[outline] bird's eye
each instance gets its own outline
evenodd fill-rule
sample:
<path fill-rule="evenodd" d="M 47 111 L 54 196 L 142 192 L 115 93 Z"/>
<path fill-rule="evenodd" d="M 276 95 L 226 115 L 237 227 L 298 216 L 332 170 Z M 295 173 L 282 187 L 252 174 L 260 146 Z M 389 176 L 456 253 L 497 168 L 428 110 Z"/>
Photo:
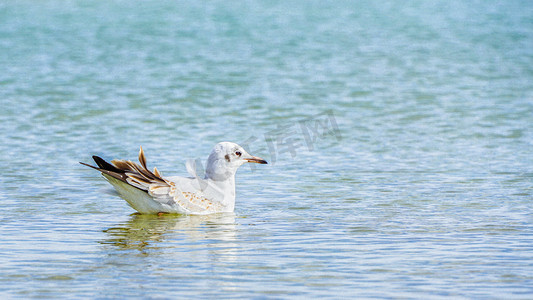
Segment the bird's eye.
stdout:
<path fill-rule="evenodd" d="M 240 151 L 236 151 L 235 154 L 236 155 L 240 157 L 242 154 Z"/>

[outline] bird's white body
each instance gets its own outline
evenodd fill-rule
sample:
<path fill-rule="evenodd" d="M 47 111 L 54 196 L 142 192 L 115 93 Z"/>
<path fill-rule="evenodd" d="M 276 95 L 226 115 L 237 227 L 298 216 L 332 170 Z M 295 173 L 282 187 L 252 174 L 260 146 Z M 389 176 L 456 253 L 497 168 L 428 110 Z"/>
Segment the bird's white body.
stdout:
<path fill-rule="evenodd" d="M 199 178 L 171 177 L 164 177 L 165 180 L 178 187 L 173 194 L 169 193 L 162 197 L 154 197 L 154 195 L 141 190 L 108 175 L 103 174 L 110 184 L 112 184 L 120 196 L 133 208 L 139 212 L 145 214 L 155 214 L 161 212 L 167 213 L 190 214 L 196 214 L 200 215 L 223 212 L 233 212 L 235 205 L 235 181 L 224 183 L 222 186 L 223 190 L 217 191 L 213 190 L 214 183 L 210 180 L 207 180 L 207 187 L 204 191 L 196 188 L 200 186 L 196 182 Z"/>
<path fill-rule="evenodd" d="M 223 142 L 216 145 L 208 159 L 205 178 L 197 175 L 194 163 L 187 163 L 187 169 L 193 177 L 182 177 L 178 176 L 164 177 L 155 169 L 151 173 L 146 166 L 146 161 L 142 148 L 139 154 L 140 166 L 130 161 L 116 160 L 112 161 L 112 166 L 98 157 L 94 158 L 100 168 L 89 166 L 100 171 L 110 184 L 114 186 L 119 195 L 133 208 L 143 214 L 170 213 L 202 215 L 223 212 L 233 212 L 235 207 L 235 174 L 238 168 L 245 162 L 266 163 L 266 161 L 250 155 L 239 145 L 228 142 Z"/>

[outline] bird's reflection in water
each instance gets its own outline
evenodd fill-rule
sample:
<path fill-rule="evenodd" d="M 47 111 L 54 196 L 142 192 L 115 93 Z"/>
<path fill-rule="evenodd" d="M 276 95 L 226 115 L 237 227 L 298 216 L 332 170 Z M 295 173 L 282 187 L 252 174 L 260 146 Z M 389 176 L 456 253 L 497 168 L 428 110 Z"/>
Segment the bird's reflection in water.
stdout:
<path fill-rule="evenodd" d="M 177 215 L 147 215 L 135 214 L 127 221 L 116 226 L 104 230 L 108 237 L 100 243 L 110 245 L 119 250 L 136 250 L 145 255 L 155 255 L 162 252 L 168 252 L 172 250 L 182 252 L 188 248 L 192 251 L 203 249 L 229 258 L 236 254 L 236 226 L 234 213 L 223 213 L 201 216 Z"/>

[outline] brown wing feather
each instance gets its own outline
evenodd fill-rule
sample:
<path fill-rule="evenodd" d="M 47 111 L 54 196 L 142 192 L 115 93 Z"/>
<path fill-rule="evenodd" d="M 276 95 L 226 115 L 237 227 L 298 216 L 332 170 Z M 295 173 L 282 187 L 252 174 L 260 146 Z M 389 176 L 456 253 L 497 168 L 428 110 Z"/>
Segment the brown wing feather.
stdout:
<path fill-rule="evenodd" d="M 132 171 L 132 167 L 128 163 L 128 161 L 122 160 L 112 160 L 111 162 L 115 167 L 119 169 L 123 172 L 130 171 Z"/>
<path fill-rule="evenodd" d="M 138 173 L 145 177 L 149 179 L 156 180 L 162 180 L 162 179 L 155 176 L 154 174 L 144 167 L 130 161 L 128 161 L 133 169 Z"/>
<path fill-rule="evenodd" d="M 93 156 L 93 158 L 98 166 L 99 167 L 92 166 L 88 164 L 80 162 L 82 164 L 97 170 L 131 185 L 142 190 L 147 191 L 150 184 L 157 183 L 165 185 L 169 185 L 169 183 L 161 177 L 161 175 L 155 167 L 153 172 L 149 171 L 147 167 L 147 161 L 144 155 L 144 152 L 141 146 L 139 154 L 139 161 L 141 165 L 135 163 L 131 161 L 121 160 L 112 160 L 110 164 L 103 159 L 97 156 Z"/>
<path fill-rule="evenodd" d="M 139 158 L 138 156 L 139 161 L 143 167 L 144 169 L 148 170 L 146 160 L 143 149 L 142 150 L 142 145 L 140 148 L 139 154 Z"/>
<path fill-rule="evenodd" d="M 155 166 L 153 172 L 156 177 L 162 177 L 161 173 L 160 173 L 156 167 Z"/>

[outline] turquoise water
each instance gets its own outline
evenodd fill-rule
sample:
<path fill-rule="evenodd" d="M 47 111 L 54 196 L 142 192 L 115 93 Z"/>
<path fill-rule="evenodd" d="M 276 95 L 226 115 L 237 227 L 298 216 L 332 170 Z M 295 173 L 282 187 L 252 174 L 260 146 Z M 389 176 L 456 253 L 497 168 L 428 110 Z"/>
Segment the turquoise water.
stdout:
<path fill-rule="evenodd" d="M 533 294 L 533 5 L 527 1 L 474 1 L 349 2 L 246 1 L 241 3 L 170 1 L 147 3 L 139 1 L 21 1 L 0 1 L 0 166 L 0 295 L 4 298 L 346 298 L 468 298 L 531 299 Z M 244 168 L 238 171 L 236 213 L 200 217 L 135 215 L 123 200 L 107 193 L 108 185 L 99 174 L 77 163 L 90 161 L 93 153 L 108 158 L 135 158 L 141 144 L 150 164 L 166 175 L 187 175 L 184 164 L 187 159 L 205 159 L 215 143 L 227 140 L 245 144 L 253 154 L 266 158 L 271 164 Z"/>

